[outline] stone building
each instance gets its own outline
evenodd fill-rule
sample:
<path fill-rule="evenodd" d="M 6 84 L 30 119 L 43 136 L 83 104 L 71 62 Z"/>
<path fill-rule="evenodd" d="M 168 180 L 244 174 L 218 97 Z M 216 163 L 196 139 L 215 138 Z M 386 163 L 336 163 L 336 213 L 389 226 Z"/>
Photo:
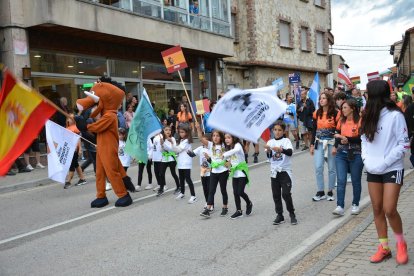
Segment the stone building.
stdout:
<path fill-rule="evenodd" d="M 300 73 L 302 84 L 308 86 L 312 83 L 315 73 L 319 71 L 321 87 L 327 86 L 327 74 L 332 72 L 329 66 L 329 45 L 333 45 L 333 37 L 331 33 L 331 5 L 329 0 L 273 0 L 265 1 L 243 0 L 232 0 L 232 19 L 234 31 L 234 57 L 224 58 L 224 82 L 222 86 L 223 91 L 232 87 L 251 88 L 269 85 L 277 78 L 282 77 L 285 85 L 282 94 L 289 91 L 288 75 L 296 72 Z"/>

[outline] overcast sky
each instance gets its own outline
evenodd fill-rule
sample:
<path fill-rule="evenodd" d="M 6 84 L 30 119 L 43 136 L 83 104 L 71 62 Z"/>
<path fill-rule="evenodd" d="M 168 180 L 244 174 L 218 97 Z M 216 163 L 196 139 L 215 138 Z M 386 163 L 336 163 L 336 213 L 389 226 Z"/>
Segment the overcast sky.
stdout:
<path fill-rule="evenodd" d="M 332 30 L 335 40 L 334 48 L 349 48 L 338 45 L 362 45 L 367 46 L 390 45 L 401 39 L 406 30 L 414 26 L 414 0 L 378 0 L 374 1 L 368 0 L 332 0 Z M 350 66 L 349 71 L 350 77 L 361 75 L 361 81 L 360 88 L 365 89 L 367 78 L 366 74 L 370 72 L 383 71 L 394 65 L 392 57 L 389 53 L 389 47 L 385 48 L 360 48 L 363 49 L 384 49 L 388 51 L 377 52 L 353 51 L 347 51 L 333 50 L 333 53 L 342 55 L 348 65 Z"/>

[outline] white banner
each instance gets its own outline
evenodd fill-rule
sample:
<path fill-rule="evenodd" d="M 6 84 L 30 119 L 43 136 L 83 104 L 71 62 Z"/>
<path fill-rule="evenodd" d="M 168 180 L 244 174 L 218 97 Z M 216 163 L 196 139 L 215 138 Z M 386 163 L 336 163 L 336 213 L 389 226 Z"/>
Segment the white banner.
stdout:
<path fill-rule="evenodd" d="M 208 123 L 211 127 L 236 136 L 256 143 L 265 129 L 269 127 L 273 123 L 286 111 L 287 104 L 276 97 L 276 86 L 269 86 L 256 89 L 245 90 L 233 89 L 226 93 L 218 102 L 214 108 L 209 118 Z"/>
<path fill-rule="evenodd" d="M 48 148 L 48 177 L 51 179 L 64 184 L 66 176 L 69 170 L 72 159 L 78 143 L 80 136 L 64 128 L 49 120 L 46 123 L 46 136 Z"/>

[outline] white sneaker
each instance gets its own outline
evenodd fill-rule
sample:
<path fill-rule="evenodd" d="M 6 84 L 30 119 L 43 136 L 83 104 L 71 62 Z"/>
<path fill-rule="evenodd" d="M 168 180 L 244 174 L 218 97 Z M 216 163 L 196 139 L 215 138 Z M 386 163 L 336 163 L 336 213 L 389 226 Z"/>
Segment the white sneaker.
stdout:
<path fill-rule="evenodd" d="M 30 164 L 26 166 L 26 170 L 27 169 L 31 171 L 35 169 L 33 168 Z"/>
<path fill-rule="evenodd" d="M 359 206 L 358 206 L 354 204 L 352 205 L 351 214 L 354 215 L 358 215 L 360 212 Z"/>
<path fill-rule="evenodd" d="M 164 186 L 164 191 L 167 191 L 168 189 L 167 185 Z"/>
<path fill-rule="evenodd" d="M 158 184 L 153 190 L 154 191 L 158 191 L 160 187 Z"/>
<path fill-rule="evenodd" d="M 36 168 L 39 169 L 43 169 L 46 167 L 40 163 L 38 163 L 37 165 L 36 163 Z"/>
<path fill-rule="evenodd" d="M 148 184 L 145 188 L 145 190 L 149 190 L 153 188 L 153 185 L 152 184 Z"/>
<path fill-rule="evenodd" d="M 110 182 L 106 182 L 106 185 L 105 190 L 107 191 L 112 190 L 112 186 L 111 186 Z"/>
<path fill-rule="evenodd" d="M 181 193 L 180 192 L 176 198 L 176 200 L 178 200 L 183 199 L 185 195 Z"/>
<path fill-rule="evenodd" d="M 341 206 L 337 206 L 336 208 L 332 213 L 332 214 L 340 216 L 343 216 L 344 214 L 344 210 Z"/>
<path fill-rule="evenodd" d="M 142 190 L 141 186 L 137 185 L 136 184 L 135 189 L 137 192 L 138 192 Z"/>
<path fill-rule="evenodd" d="M 191 196 L 188 202 L 190 204 L 192 204 L 196 202 L 197 200 L 198 199 L 194 196 Z"/>

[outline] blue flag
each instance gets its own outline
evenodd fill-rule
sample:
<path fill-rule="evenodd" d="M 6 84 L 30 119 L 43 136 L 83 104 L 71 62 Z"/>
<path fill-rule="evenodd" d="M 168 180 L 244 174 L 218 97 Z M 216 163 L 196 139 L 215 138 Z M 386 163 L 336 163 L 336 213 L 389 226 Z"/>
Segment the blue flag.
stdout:
<path fill-rule="evenodd" d="M 148 160 L 147 145 L 147 140 L 162 131 L 162 126 L 150 103 L 145 96 L 141 98 L 130 128 L 125 148 L 125 152 L 126 152 L 137 160 L 142 162 L 146 164 Z"/>
<path fill-rule="evenodd" d="M 318 71 L 315 75 L 313 82 L 308 93 L 308 97 L 312 100 L 314 104 L 316 109 L 318 109 L 319 104 L 319 93 L 320 89 L 319 82 L 319 76 Z"/>
<path fill-rule="evenodd" d="M 272 84 L 273 85 L 275 86 L 277 91 L 281 90 L 284 86 L 283 80 L 280 76 L 279 78 L 273 81 Z"/>

